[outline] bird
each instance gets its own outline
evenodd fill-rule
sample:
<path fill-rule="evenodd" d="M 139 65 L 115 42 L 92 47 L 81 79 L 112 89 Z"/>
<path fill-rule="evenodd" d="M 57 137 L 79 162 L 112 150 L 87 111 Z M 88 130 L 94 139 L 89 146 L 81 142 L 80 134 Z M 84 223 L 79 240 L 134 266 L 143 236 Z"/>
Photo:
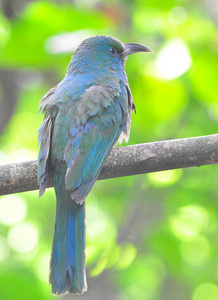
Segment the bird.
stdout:
<path fill-rule="evenodd" d="M 124 140 L 127 142 L 130 134 L 131 112 L 136 110 L 125 70 L 125 62 L 128 55 L 138 52 L 153 52 L 148 48 L 138 43 L 123 43 L 116 38 L 110 36 L 96 35 L 83 40 L 72 56 L 64 79 L 44 95 L 39 104 L 39 113 L 44 112 L 44 119 L 38 131 L 38 142 L 40 146 L 38 157 L 38 166 L 37 179 L 39 187 L 39 198 L 44 194 L 51 168 L 54 172 L 53 182 L 57 201 L 55 227 L 50 264 L 49 281 L 54 295 L 69 294 L 81 295 L 87 290 L 87 283 L 85 269 L 85 200 L 97 179 L 106 159 L 113 147 Z"/>

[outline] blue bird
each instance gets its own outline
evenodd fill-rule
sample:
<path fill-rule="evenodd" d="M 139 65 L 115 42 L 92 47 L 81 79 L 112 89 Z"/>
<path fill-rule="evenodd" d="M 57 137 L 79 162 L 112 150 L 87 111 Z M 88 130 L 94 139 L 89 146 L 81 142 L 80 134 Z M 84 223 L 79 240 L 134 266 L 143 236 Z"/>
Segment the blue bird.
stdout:
<path fill-rule="evenodd" d="M 127 55 L 137 52 L 153 52 L 143 45 L 132 43 L 124 44 L 116 38 L 105 36 L 94 36 L 83 41 L 72 56 L 66 75 L 62 81 L 48 92 L 40 101 L 39 112 L 43 111 L 45 115 L 39 131 L 39 140 L 40 148 L 38 158 L 38 174 L 39 194 L 41 198 L 46 188 L 50 168 L 54 168 L 54 186 L 57 200 L 55 229 L 50 266 L 50 282 L 53 294 L 83 294 L 87 289 L 87 285 L 85 269 L 85 200 L 96 180 L 113 146 L 120 142 L 124 139 L 128 141 L 130 131 L 131 113 L 135 108 L 124 66 Z"/>

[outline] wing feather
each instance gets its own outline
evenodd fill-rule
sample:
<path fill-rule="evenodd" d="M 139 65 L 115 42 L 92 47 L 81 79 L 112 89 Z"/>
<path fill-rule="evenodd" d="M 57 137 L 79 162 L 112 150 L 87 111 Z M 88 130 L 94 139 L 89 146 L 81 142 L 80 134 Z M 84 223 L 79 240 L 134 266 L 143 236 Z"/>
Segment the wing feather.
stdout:
<path fill-rule="evenodd" d="M 82 204 L 97 179 L 101 169 L 112 148 L 119 138 L 121 134 L 123 125 L 126 121 L 126 105 L 128 105 L 127 96 L 127 92 L 123 95 L 121 94 L 113 96 L 106 90 L 106 94 L 103 94 L 104 89 L 97 87 L 97 92 L 94 92 L 94 88 L 92 86 L 91 94 L 85 97 L 90 100 L 88 101 L 83 100 L 83 107 L 77 108 L 78 114 L 77 113 L 70 124 L 68 140 L 65 148 L 64 159 L 68 166 L 65 178 L 66 189 L 70 191 L 72 199 L 78 203 Z M 85 119 L 88 118 L 85 123 L 81 111 L 85 108 Z M 95 107 L 93 104 L 95 101 Z M 81 113 L 81 119 L 79 116 Z"/>
<path fill-rule="evenodd" d="M 50 149 L 51 133 L 52 122 L 49 114 L 46 114 L 41 126 L 38 132 L 39 134 L 38 139 L 38 143 L 41 144 L 40 147 L 38 158 L 38 168 L 37 179 L 39 186 L 39 198 L 43 195 L 46 188 L 47 183 L 48 179 L 48 171 L 49 159 L 48 161 Z"/>

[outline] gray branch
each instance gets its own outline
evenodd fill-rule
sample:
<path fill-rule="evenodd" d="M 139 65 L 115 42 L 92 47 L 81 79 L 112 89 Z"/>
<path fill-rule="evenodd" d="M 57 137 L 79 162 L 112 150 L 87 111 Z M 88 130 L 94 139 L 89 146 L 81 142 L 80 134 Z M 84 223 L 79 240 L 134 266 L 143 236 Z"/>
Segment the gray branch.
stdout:
<path fill-rule="evenodd" d="M 164 141 L 121 147 L 113 149 L 106 161 L 99 176 L 99 180 L 147 173 L 152 172 L 167 170 L 190 167 L 198 167 L 203 165 L 218 164 L 218 134 L 213 135 L 191 138 Z M 38 189 L 36 177 L 37 175 L 37 161 L 28 161 L 30 162 L 17 163 L 0 166 L 0 195 L 29 191 Z M 51 169 L 50 175 L 50 179 L 48 183 L 48 187 L 53 186 L 53 173 Z"/>

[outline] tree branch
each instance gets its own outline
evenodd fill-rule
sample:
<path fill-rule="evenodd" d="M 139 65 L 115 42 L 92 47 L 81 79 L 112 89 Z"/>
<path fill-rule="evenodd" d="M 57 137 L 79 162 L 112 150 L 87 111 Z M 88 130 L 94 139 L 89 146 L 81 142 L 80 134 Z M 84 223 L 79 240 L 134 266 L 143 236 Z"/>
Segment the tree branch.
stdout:
<path fill-rule="evenodd" d="M 121 147 L 113 149 L 106 161 L 104 166 L 99 176 L 98 180 L 120 177 L 172 169 L 201 166 L 201 165 L 218 164 L 218 134 L 213 135 L 191 138 L 164 141 Z M 4 165 L 0 166 L 0 195 L 34 190 L 38 189 L 36 177 L 37 175 L 37 161 L 26 162 Z M 51 169 L 50 178 L 48 183 L 48 187 L 53 186 L 53 173 Z"/>

